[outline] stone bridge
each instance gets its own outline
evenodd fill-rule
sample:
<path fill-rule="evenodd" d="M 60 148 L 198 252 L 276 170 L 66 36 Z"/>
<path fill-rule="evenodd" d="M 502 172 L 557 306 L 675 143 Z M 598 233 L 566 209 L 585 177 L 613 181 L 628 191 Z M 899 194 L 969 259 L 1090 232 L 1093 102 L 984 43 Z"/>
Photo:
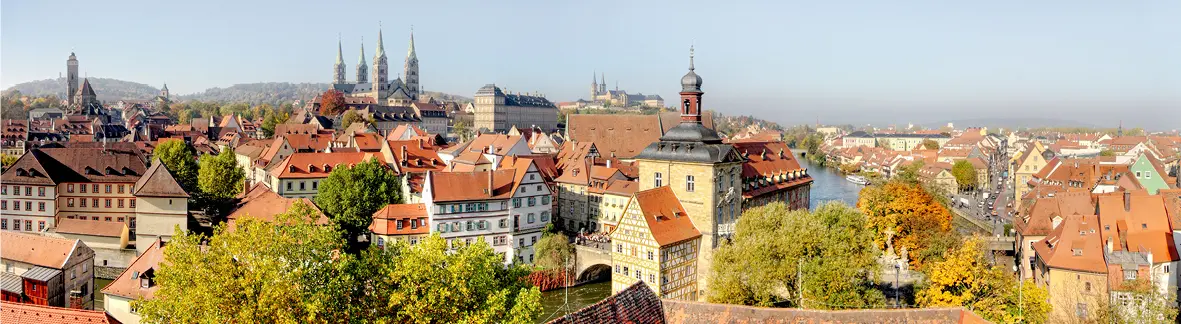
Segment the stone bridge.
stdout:
<path fill-rule="evenodd" d="M 603 246 L 608 249 L 600 249 L 595 247 L 580 245 L 575 245 L 575 274 L 577 274 L 577 282 L 580 283 L 599 279 L 605 277 L 610 277 L 612 270 L 612 258 L 609 249 L 609 243 L 603 243 Z"/>

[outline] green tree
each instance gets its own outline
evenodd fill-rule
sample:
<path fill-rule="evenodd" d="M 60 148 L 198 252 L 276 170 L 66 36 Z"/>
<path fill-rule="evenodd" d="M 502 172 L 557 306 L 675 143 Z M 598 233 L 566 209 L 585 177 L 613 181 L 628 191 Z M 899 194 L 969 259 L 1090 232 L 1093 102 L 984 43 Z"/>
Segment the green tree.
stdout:
<path fill-rule="evenodd" d="M 1109 157 L 1116 156 L 1116 154 L 1113 150 L 1107 149 L 1103 149 L 1099 154 L 1100 156 Z"/>
<path fill-rule="evenodd" d="M 321 94 L 320 111 L 321 115 L 328 116 L 337 116 L 344 112 L 346 108 L 344 96 L 342 92 L 332 89 L 330 89 Z"/>
<path fill-rule="evenodd" d="M 873 245 L 872 233 L 865 227 L 866 217 L 856 210 L 840 203 L 829 203 L 810 213 L 805 210 L 791 210 L 784 204 L 776 202 L 748 210 L 739 219 L 735 235 L 731 243 L 723 245 L 715 251 L 708 297 L 709 302 L 761 306 L 779 306 L 817 308 L 830 308 L 834 305 L 845 305 L 851 307 L 871 307 L 885 305 L 885 296 L 873 286 L 873 277 L 877 272 L 877 253 Z M 802 291 L 802 298 L 796 291 Z"/>
<path fill-rule="evenodd" d="M 224 200 L 232 198 L 242 192 L 244 185 L 243 181 L 245 174 L 244 170 L 237 164 L 236 155 L 232 149 L 228 147 L 215 156 L 211 155 L 206 155 L 200 159 L 199 166 L 199 170 L 198 183 L 201 190 L 208 198 L 215 199 Z"/>
<path fill-rule="evenodd" d="M 1108 298 L 1098 298 L 1094 300 L 1098 303 L 1095 322 L 1100 323 L 1155 323 L 1159 324 L 1172 323 L 1177 323 L 1178 317 L 1178 308 L 1172 301 L 1176 300 L 1176 294 L 1172 292 L 1164 294 L 1157 291 L 1151 281 L 1142 277 L 1134 280 L 1122 282 L 1119 288 L 1114 290 L 1128 297 L 1128 303 L 1111 303 Z"/>
<path fill-rule="evenodd" d="M 0 164 L 3 170 L 7 170 L 11 166 L 19 159 L 20 156 L 3 154 L 4 155 L 0 155 Z"/>
<path fill-rule="evenodd" d="M 196 154 L 195 150 L 189 145 L 182 140 L 174 139 L 168 139 L 166 140 L 161 140 L 153 151 L 153 156 L 158 159 L 168 168 L 179 183 L 187 192 L 194 193 L 198 191 L 198 166 L 195 158 Z"/>
<path fill-rule="evenodd" d="M 926 149 L 932 150 L 936 150 L 940 148 L 940 145 L 936 141 L 928 139 L 926 139 L 922 141 L 922 146 Z"/>
<path fill-rule="evenodd" d="M 951 172 L 957 181 L 958 187 L 961 191 L 965 191 L 975 187 L 977 185 L 978 181 L 977 173 L 974 166 L 969 162 L 965 160 L 959 160 L 953 164 Z"/>
<path fill-rule="evenodd" d="M 895 172 L 893 180 L 904 183 L 918 185 L 921 181 L 918 172 L 925 164 L 925 162 L 921 160 L 914 160 L 912 163 L 900 166 L 897 172 Z"/>
<path fill-rule="evenodd" d="M 343 114 L 341 118 L 341 123 L 343 128 L 348 128 L 352 123 L 360 121 L 364 121 L 364 118 L 354 110 L 349 110 Z"/>
<path fill-rule="evenodd" d="M 567 261 L 574 255 L 574 247 L 570 242 L 568 237 L 559 232 L 545 232 L 534 246 L 536 258 L 533 264 L 542 269 L 565 269 Z"/>
<path fill-rule="evenodd" d="M 177 112 L 177 117 L 178 123 L 183 124 L 190 124 L 193 118 L 197 116 L 197 113 L 190 109 L 184 109 Z"/>
<path fill-rule="evenodd" d="M 985 257 L 983 242 L 981 238 L 970 238 L 954 250 L 947 251 L 942 261 L 933 263 L 923 271 L 927 279 L 916 293 L 916 300 L 921 307 L 964 307 L 972 310 L 982 317 L 990 321 L 1008 323 L 1044 323 L 1051 308 L 1048 302 L 1049 294 L 1045 289 L 1038 287 L 1031 281 L 1020 281 L 1008 274 L 1002 268 L 990 266 Z"/>
<path fill-rule="evenodd" d="M 472 131 L 467 123 L 463 122 L 456 122 L 453 127 L 452 131 L 458 138 L 460 142 L 464 142 L 468 140 L 472 135 Z"/>
<path fill-rule="evenodd" d="M 400 180 L 390 169 L 374 158 L 351 167 L 342 165 L 336 166 L 325 180 L 321 181 L 315 201 L 329 217 L 349 235 L 349 241 L 353 242 L 371 223 L 373 214 L 388 204 L 401 203 Z"/>
<path fill-rule="evenodd" d="M 269 138 L 273 136 L 277 125 L 280 124 L 278 113 L 273 111 L 268 111 L 264 116 L 263 122 L 260 128 L 262 131 L 264 137 Z"/>

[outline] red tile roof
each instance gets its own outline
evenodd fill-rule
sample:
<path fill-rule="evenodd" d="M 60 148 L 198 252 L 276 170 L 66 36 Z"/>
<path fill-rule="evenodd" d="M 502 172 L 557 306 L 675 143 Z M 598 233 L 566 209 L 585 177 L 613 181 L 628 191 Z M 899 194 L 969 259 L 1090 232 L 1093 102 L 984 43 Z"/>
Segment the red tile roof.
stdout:
<path fill-rule="evenodd" d="M 655 241 L 662 247 L 701 237 L 700 231 L 695 227 L 673 191 L 667 186 L 637 192 L 633 201 L 638 206 L 644 217 Z"/>
<path fill-rule="evenodd" d="M 79 240 L 73 240 L 7 231 L 2 231 L 0 235 L 0 243 L 3 247 L 0 251 L 0 258 L 56 269 L 61 269 L 69 258 L 76 246 L 84 244 Z"/>
<path fill-rule="evenodd" d="M 261 184 L 255 184 L 250 191 L 246 192 L 236 204 L 234 208 L 227 217 L 227 226 L 231 229 L 235 228 L 237 220 L 247 218 L 256 219 L 266 221 L 275 221 L 275 216 L 288 211 L 296 202 L 301 202 L 310 207 L 319 215 L 318 219 L 313 223 L 319 225 L 325 225 L 331 222 L 323 213 L 312 201 L 306 198 L 288 198 L 280 196 Z"/>
<path fill-rule="evenodd" d="M 665 322 L 661 299 L 643 281 L 639 281 L 629 287 L 596 303 L 581 309 L 575 312 L 549 322 L 549 324 L 634 323 L 655 324 L 661 324 Z"/>
<path fill-rule="evenodd" d="M 160 197 L 179 197 L 186 198 L 190 196 L 179 184 L 164 164 L 158 158 L 147 171 L 146 175 L 142 176 L 135 184 L 131 192 L 137 196 Z"/>
<path fill-rule="evenodd" d="M 383 162 L 380 154 L 368 152 L 336 152 L 332 153 L 293 153 L 271 169 L 271 175 L 280 178 L 327 178 L 331 170 L 339 166 L 349 166 L 373 159 Z"/>
<path fill-rule="evenodd" d="M 631 158 L 637 155 L 650 144 L 659 140 L 663 133 L 669 129 L 679 124 L 679 114 L 674 112 L 657 115 L 621 115 L 576 114 L 568 116 L 567 129 L 571 141 L 586 142 L 593 142 L 599 149 L 602 158 L 618 157 L 623 158 Z M 712 114 L 707 112 L 703 117 L 703 123 L 706 128 L 714 128 Z"/>
<path fill-rule="evenodd" d="M 421 173 L 429 171 L 440 171 L 447 167 L 438 153 L 437 148 L 421 140 L 408 140 L 406 141 L 387 141 L 396 168 L 402 173 Z"/>
<path fill-rule="evenodd" d="M 99 221 L 95 220 L 61 218 L 55 222 L 54 232 L 58 233 L 75 234 L 106 237 L 121 237 L 127 232 L 127 225 L 122 222 Z"/>
<path fill-rule="evenodd" d="M 511 197 L 514 192 L 517 169 L 500 169 L 495 171 L 469 172 L 428 172 L 429 183 L 434 201 L 438 202 L 461 201 L 492 199 L 506 199 Z M 492 182 L 491 191 L 489 187 L 489 182 Z"/>
<path fill-rule="evenodd" d="M 159 270 L 159 265 L 164 259 L 164 244 L 158 237 L 145 251 L 135 258 L 129 266 L 114 280 L 100 290 L 104 294 L 108 294 L 123 297 L 134 300 L 138 299 L 149 300 L 154 297 L 154 292 L 159 289 L 159 285 L 152 285 L 147 288 L 142 288 L 139 278 L 142 274 L 153 273 Z"/>
<path fill-rule="evenodd" d="M 1107 273 L 1103 243 L 1099 229 L 1099 219 L 1093 215 L 1070 215 L 1044 239 L 1034 243 L 1034 249 L 1038 256 L 1051 268 L 1058 268 L 1095 273 Z"/>
<path fill-rule="evenodd" d="M 102 323 L 117 324 L 122 323 L 104 312 L 99 311 L 54 307 L 4 301 L 0 305 L 0 323 L 11 324 L 67 324 L 90 323 Z"/>
<path fill-rule="evenodd" d="M 429 225 L 421 225 L 415 226 L 414 223 L 419 221 L 419 224 L 428 217 L 427 211 L 424 204 L 418 204 L 390 204 L 384 207 L 373 215 L 373 220 L 368 229 L 374 233 L 381 235 L 400 235 L 423 234 L 429 233 Z M 397 223 L 402 221 L 403 227 L 398 230 Z"/>

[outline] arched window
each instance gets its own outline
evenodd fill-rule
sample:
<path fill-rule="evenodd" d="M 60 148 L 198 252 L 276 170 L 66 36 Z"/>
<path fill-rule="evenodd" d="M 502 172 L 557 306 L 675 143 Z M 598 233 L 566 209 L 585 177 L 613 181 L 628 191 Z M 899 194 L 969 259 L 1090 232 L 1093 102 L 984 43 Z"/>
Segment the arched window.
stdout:
<path fill-rule="evenodd" d="M 684 99 L 683 104 L 683 114 L 689 114 L 690 112 L 690 100 L 688 99 Z"/>

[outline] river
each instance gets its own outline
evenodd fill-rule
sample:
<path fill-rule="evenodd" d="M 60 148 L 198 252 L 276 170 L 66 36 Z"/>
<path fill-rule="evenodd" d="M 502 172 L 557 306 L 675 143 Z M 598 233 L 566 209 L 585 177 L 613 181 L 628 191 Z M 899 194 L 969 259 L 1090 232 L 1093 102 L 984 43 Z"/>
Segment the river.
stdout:
<path fill-rule="evenodd" d="M 542 315 L 537 319 L 537 323 L 542 323 L 560 317 L 567 309 L 572 312 L 600 301 L 610 295 L 611 291 L 610 281 L 605 281 L 545 292 L 541 293 Z M 815 208 L 827 202 L 834 201 L 842 202 L 851 206 L 855 206 L 860 191 L 864 186 L 847 181 L 836 169 L 813 165 L 808 159 L 796 155 L 802 167 L 807 168 L 814 181 L 810 190 L 810 207 Z M 568 292 L 569 304 L 567 308 L 562 307 L 566 302 Z"/>

